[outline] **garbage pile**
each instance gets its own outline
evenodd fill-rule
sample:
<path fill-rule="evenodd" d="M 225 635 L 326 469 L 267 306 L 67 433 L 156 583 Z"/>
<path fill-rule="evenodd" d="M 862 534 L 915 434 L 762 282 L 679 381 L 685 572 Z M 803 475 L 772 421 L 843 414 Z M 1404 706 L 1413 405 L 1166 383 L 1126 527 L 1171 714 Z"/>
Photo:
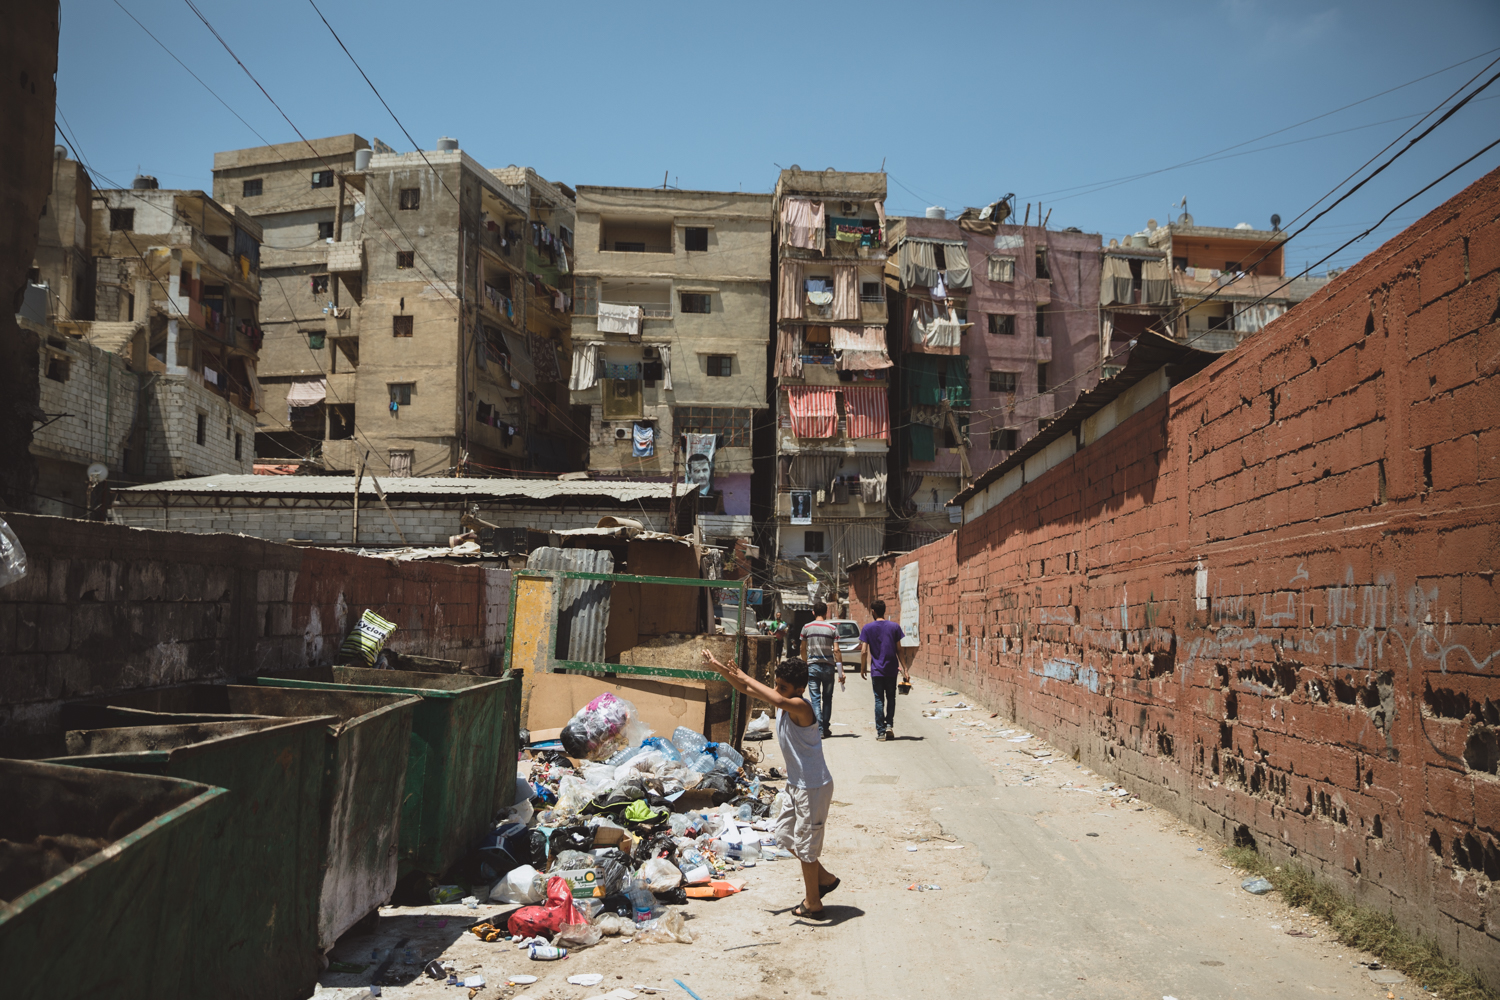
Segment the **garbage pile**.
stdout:
<path fill-rule="evenodd" d="M 679 726 L 669 739 L 652 735 L 631 703 L 605 692 L 574 715 L 555 742 L 532 744 L 530 775 L 518 781 L 518 802 L 483 844 L 484 874 L 495 879 L 489 901 L 523 905 L 502 921 L 498 916 L 474 925 L 470 931 L 483 941 L 512 943 L 538 961 L 565 958 L 569 950 L 590 947 L 606 937 L 624 937 L 639 943 L 692 942 L 680 907 L 692 899 L 721 898 L 744 890 L 746 881 L 731 874 L 761 861 L 792 858 L 768 831 L 777 794 L 735 748 Z"/>

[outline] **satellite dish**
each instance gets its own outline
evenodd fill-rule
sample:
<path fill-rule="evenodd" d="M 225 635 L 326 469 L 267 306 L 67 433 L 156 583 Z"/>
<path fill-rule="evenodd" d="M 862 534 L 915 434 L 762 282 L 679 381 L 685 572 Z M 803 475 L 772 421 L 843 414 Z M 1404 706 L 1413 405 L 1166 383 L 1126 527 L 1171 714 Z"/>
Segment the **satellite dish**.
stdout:
<path fill-rule="evenodd" d="M 86 472 L 88 479 L 93 483 L 103 482 L 109 476 L 109 470 L 107 466 L 102 463 L 96 462 L 88 466 Z"/>
<path fill-rule="evenodd" d="M 1281 220 L 1279 214 L 1273 214 L 1270 219 L 1273 231 L 1279 231 Z"/>

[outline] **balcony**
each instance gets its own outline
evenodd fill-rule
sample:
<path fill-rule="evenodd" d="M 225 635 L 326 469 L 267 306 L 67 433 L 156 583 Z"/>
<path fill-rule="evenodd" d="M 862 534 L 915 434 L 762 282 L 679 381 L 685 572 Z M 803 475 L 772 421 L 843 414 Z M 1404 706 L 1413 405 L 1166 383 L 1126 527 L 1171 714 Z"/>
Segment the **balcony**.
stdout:
<path fill-rule="evenodd" d="M 599 251 L 611 253 L 656 254 L 670 254 L 674 253 L 673 228 L 670 220 L 656 221 L 616 220 L 602 219 L 601 223 Z"/>
<path fill-rule="evenodd" d="M 328 245 L 326 266 L 328 271 L 335 274 L 346 273 L 360 274 L 363 270 L 364 260 L 364 240 L 349 240 Z"/>
<path fill-rule="evenodd" d="M 862 295 L 860 299 L 861 317 L 862 324 L 870 325 L 884 324 L 888 322 L 888 311 L 885 296 L 883 295 L 868 297 Z"/>

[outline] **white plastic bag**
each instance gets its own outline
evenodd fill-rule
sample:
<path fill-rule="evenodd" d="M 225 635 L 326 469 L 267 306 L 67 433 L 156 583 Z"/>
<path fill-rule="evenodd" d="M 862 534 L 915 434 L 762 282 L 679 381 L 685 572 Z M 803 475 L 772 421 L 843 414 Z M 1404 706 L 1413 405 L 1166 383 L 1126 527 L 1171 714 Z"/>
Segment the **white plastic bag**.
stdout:
<path fill-rule="evenodd" d="M 685 920 L 681 912 L 676 910 L 670 910 L 661 916 L 638 924 L 633 940 L 637 943 L 691 943 L 694 938 L 685 926 Z"/>
<path fill-rule="evenodd" d="M 564 751 L 574 759 L 606 760 L 621 749 L 638 744 L 651 734 L 651 729 L 643 723 L 634 705 L 610 692 L 604 692 L 580 709 L 563 728 L 560 737 Z"/>
<path fill-rule="evenodd" d="M 617 936 L 623 934 L 629 935 L 634 933 L 636 925 L 630 917 L 624 917 L 614 913 L 602 913 L 595 922 L 595 926 L 604 936 Z"/>
<path fill-rule="evenodd" d="M 682 883 L 683 876 L 681 871 L 667 859 L 658 857 L 648 860 L 641 866 L 640 873 L 645 880 L 649 889 L 654 893 L 669 891 Z"/>
<path fill-rule="evenodd" d="M 510 871 L 490 892 L 490 901 L 518 904 L 537 904 L 545 898 L 545 878 L 531 865 L 524 865 Z"/>
<path fill-rule="evenodd" d="M 553 810 L 557 815 L 565 817 L 578 815 L 595 799 L 595 792 L 580 778 L 570 775 L 562 778 L 558 790 L 558 800 Z"/>

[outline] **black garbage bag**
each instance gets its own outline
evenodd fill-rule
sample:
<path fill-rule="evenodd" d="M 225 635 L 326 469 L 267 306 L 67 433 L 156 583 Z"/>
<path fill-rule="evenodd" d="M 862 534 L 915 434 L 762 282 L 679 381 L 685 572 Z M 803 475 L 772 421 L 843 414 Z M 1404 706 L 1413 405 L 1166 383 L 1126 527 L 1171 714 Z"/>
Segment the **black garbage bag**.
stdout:
<path fill-rule="evenodd" d="M 657 901 L 669 905 L 686 905 L 688 901 L 685 886 L 678 886 L 669 890 L 652 892 Z"/>
<path fill-rule="evenodd" d="M 544 867 L 547 855 L 547 843 L 545 835 L 540 830 L 529 830 L 524 824 L 516 823 L 502 826 L 491 833 L 481 844 L 479 852 L 498 875 L 503 875 L 520 866 Z"/>
<path fill-rule="evenodd" d="M 612 913 L 629 918 L 633 918 L 634 910 L 632 901 L 621 892 L 614 892 L 606 895 L 602 900 L 602 913 Z"/>
<path fill-rule="evenodd" d="M 594 835 L 591 827 L 581 824 L 577 824 L 553 829 L 547 846 L 549 857 L 555 857 L 564 850 L 587 852 L 592 851 Z"/>
<path fill-rule="evenodd" d="M 599 882 L 603 885 L 606 895 L 618 893 L 622 891 L 633 870 L 630 857 L 617 849 L 610 849 L 597 858 L 595 866 Z"/>
<path fill-rule="evenodd" d="M 718 773 L 706 774 L 694 790 L 701 792 L 709 792 L 712 797 L 712 804 L 718 805 L 728 801 L 735 797 L 737 793 L 731 777 Z"/>

